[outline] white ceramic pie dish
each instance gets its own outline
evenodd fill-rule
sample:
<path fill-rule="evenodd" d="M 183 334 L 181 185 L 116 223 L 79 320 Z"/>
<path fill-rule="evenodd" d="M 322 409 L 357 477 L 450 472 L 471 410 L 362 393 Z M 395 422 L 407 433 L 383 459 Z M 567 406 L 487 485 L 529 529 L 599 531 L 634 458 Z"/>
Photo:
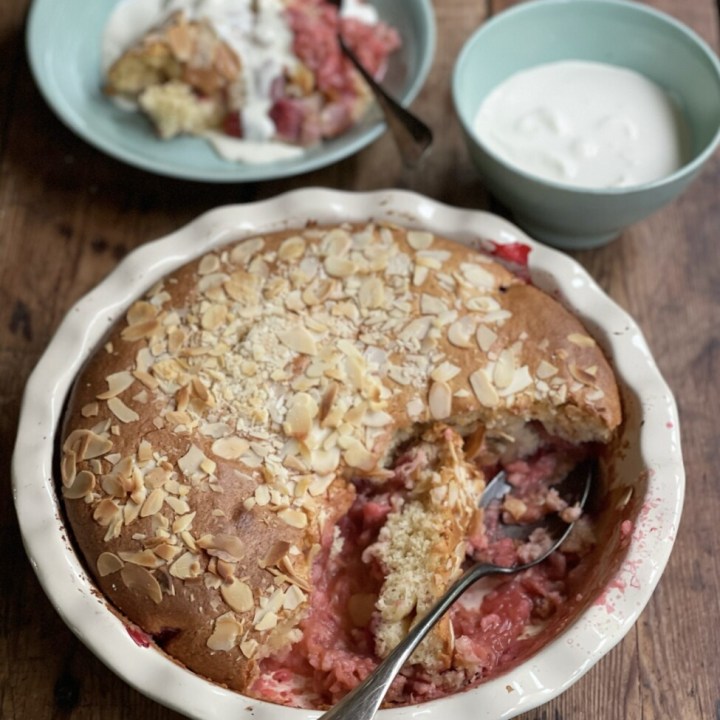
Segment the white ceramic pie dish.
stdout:
<path fill-rule="evenodd" d="M 157 649 L 137 644 L 122 619 L 108 609 L 72 548 L 56 493 L 53 460 L 56 434 L 67 393 L 81 365 L 126 306 L 162 276 L 209 249 L 246 236 L 304 224 L 308 219 L 322 223 L 382 219 L 427 229 L 474 246 L 519 243 L 530 246 L 529 269 L 533 283 L 555 295 L 580 316 L 610 356 L 621 383 L 626 417 L 623 436 L 607 470 L 610 486 L 601 526 L 604 541 L 584 597 L 578 601 L 577 616 L 559 635 L 524 663 L 475 689 L 437 701 L 380 712 L 387 720 L 407 718 L 470 720 L 509 718 L 550 700 L 573 684 L 628 632 L 649 599 L 668 560 L 680 518 L 685 487 L 676 403 L 660 374 L 637 324 L 603 293 L 581 266 L 565 255 L 535 242 L 507 221 L 488 213 L 453 208 L 415 194 L 395 190 L 361 194 L 308 188 L 252 204 L 230 206 L 212 210 L 172 234 L 135 250 L 96 288 L 72 307 L 27 383 L 13 461 L 14 494 L 22 535 L 30 560 L 47 595 L 70 628 L 114 672 L 147 696 L 194 719 L 210 720 L 249 717 L 259 720 L 300 720 L 318 717 L 318 712 L 280 707 L 228 691 L 182 668 Z"/>

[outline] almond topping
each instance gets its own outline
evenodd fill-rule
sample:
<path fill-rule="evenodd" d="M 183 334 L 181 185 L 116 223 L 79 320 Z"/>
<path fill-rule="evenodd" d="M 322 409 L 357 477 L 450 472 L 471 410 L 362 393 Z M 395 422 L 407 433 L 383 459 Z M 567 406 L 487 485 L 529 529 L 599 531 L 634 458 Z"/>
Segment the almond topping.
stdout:
<path fill-rule="evenodd" d="M 488 353 L 497 339 L 497 334 L 486 325 L 482 324 L 478 326 L 476 336 L 477 344 L 483 352 Z"/>
<path fill-rule="evenodd" d="M 499 403 L 499 397 L 495 388 L 492 384 L 485 370 L 479 369 L 472 373 L 469 378 L 470 383 L 474 393 L 478 400 L 483 406 L 491 408 L 496 407 Z"/>
<path fill-rule="evenodd" d="M 511 349 L 507 348 L 501 352 L 496 363 L 493 374 L 493 380 L 496 387 L 500 389 L 507 388 L 513 380 L 515 369 L 515 360 L 514 355 Z"/>
<path fill-rule="evenodd" d="M 318 351 L 316 341 L 304 326 L 300 325 L 288 330 L 278 333 L 278 339 L 285 345 L 296 352 L 313 356 L 317 355 Z"/>
<path fill-rule="evenodd" d="M 218 457 L 228 460 L 236 460 L 246 452 L 249 448 L 249 442 L 242 438 L 235 436 L 231 436 L 218 439 L 213 443 L 211 448 L 213 453 Z"/>
<path fill-rule="evenodd" d="M 567 336 L 568 341 L 580 347 L 594 347 L 596 344 L 595 340 L 591 337 L 587 335 L 579 333 L 572 333 Z"/>
<path fill-rule="evenodd" d="M 255 605 L 251 588 L 248 584 L 233 577 L 229 584 L 223 584 L 220 589 L 220 593 L 224 601 L 235 611 L 239 613 L 243 613 L 253 609 Z"/>
<path fill-rule="evenodd" d="M 199 554 L 191 552 L 184 552 L 170 567 L 169 571 L 171 575 L 182 580 L 199 577 L 202 573 L 202 567 Z"/>
<path fill-rule="evenodd" d="M 558 368 L 553 365 L 545 360 L 541 360 L 537 367 L 536 374 L 539 379 L 546 380 L 552 377 L 558 373 Z"/>
<path fill-rule="evenodd" d="M 115 554 L 108 552 L 103 552 L 98 557 L 96 565 L 98 573 L 101 577 L 117 572 L 123 568 L 124 562 Z"/>
<path fill-rule="evenodd" d="M 304 529 L 307 525 L 307 515 L 302 511 L 292 508 L 286 508 L 278 513 L 278 517 L 289 526 L 299 529 Z"/>
<path fill-rule="evenodd" d="M 94 474 L 84 469 L 76 475 L 70 487 L 63 487 L 63 496 L 68 499 L 80 499 L 85 497 L 91 493 L 95 489 L 96 483 L 96 478 Z"/>
<path fill-rule="evenodd" d="M 162 590 L 156 578 L 146 569 L 137 565 L 130 564 L 124 566 L 120 571 L 121 577 L 126 587 L 147 597 L 158 605 L 162 600 Z"/>
<path fill-rule="evenodd" d="M 451 324 L 448 329 L 448 341 L 456 347 L 463 348 L 468 348 L 472 346 L 471 338 L 475 328 L 475 322 L 472 317 L 464 316 Z"/>
<path fill-rule="evenodd" d="M 106 377 L 106 381 L 108 385 L 108 390 L 96 396 L 98 400 L 106 400 L 114 397 L 120 394 L 130 387 L 134 381 L 133 375 L 128 371 L 117 372 Z"/>
<path fill-rule="evenodd" d="M 152 569 L 156 568 L 163 564 L 163 562 L 152 550 L 142 550 L 144 551 L 137 552 L 119 551 L 118 554 L 124 562 L 133 564 Z"/>
<path fill-rule="evenodd" d="M 435 419 L 444 419 L 450 416 L 452 411 L 452 393 L 450 387 L 444 382 L 433 382 L 429 390 L 428 403 L 431 416 Z"/>
<path fill-rule="evenodd" d="M 351 276 L 356 271 L 356 267 L 353 261 L 347 258 L 334 255 L 330 255 L 325 258 L 324 265 L 325 270 L 329 276 L 342 278 Z"/>
<path fill-rule="evenodd" d="M 229 612 L 218 617 L 215 621 L 212 633 L 206 643 L 209 649 L 217 651 L 229 651 L 233 649 L 237 643 L 237 639 L 243 629 L 243 625 L 238 620 L 233 613 Z"/>
<path fill-rule="evenodd" d="M 107 401 L 107 405 L 110 411 L 123 423 L 131 423 L 139 420 L 139 416 L 137 412 L 128 407 L 119 397 L 112 397 Z"/>
<path fill-rule="evenodd" d="M 423 231 L 416 231 L 412 230 L 407 232 L 406 237 L 408 244 L 415 250 L 426 250 L 431 246 L 434 240 L 434 237 L 432 233 Z"/>
<path fill-rule="evenodd" d="M 304 255 L 306 247 L 305 240 L 299 236 L 292 236 L 283 241 L 278 250 L 278 258 L 283 261 L 289 262 L 299 260 Z"/>

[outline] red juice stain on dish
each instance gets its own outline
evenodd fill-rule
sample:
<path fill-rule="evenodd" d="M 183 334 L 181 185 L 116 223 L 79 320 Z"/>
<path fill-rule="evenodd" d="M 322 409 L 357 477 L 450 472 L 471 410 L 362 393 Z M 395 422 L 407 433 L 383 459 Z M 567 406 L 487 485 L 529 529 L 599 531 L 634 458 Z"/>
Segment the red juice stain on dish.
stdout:
<path fill-rule="evenodd" d="M 502 243 L 491 242 L 491 254 L 495 257 L 509 262 L 521 267 L 527 267 L 528 263 L 529 254 L 531 250 L 530 246 L 520 242 Z"/>
<path fill-rule="evenodd" d="M 126 625 L 126 630 L 134 642 L 140 647 L 146 648 L 151 646 L 151 642 L 150 636 L 143 631 L 136 627 L 132 626 Z"/>

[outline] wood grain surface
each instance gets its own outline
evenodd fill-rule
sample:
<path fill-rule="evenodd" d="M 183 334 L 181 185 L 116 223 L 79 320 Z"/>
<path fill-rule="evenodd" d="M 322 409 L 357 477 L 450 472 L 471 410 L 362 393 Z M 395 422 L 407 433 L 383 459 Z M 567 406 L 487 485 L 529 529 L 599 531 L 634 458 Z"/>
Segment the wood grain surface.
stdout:
<path fill-rule="evenodd" d="M 213 206 L 268 197 L 298 186 L 324 186 L 360 190 L 395 187 L 412 189 L 457 206 L 497 209 L 468 161 L 452 110 L 449 81 L 453 60 L 472 29 L 511 2 L 472 0 L 435 0 L 439 42 L 431 76 L 414 106 L 437 130 L 437 146 L 421 175 L 402 170 L 389 136 L 333 167 L 289 180 L 251 185 L 206 185 L 165 179 L 130 168 L 96 151 L 65 128 L 46 105 L 31 78 L 25 55 L 24 32 L 29 0 L 0 0 L 0 407 L 0 717 L 6 720 L 168 719 L 181 717 L 147 699 L 120 681 L 76 640 L 45 597 L 24 554 L 11 496 L 10 463 L 24 383 L 67 309 L 136 246 L 171 231 Z M 717 452 L 720 421 L 720 161 L 716 155 L 689 192 L 603 249 L 574 254 L 610 295 L 637 319 L 679 404 L 688 483 L 684 517 L 669 565 L 647 608 L 625 639 L 568 691 L 548 704 L 522 715 L 522 720 L 614 719 L 657 720 L 720 719 L 720 529 L 720 487 Z M 718 7 L 714 0 L 653 0 L 649 4 L 673 14 L 718 48 Z"/>

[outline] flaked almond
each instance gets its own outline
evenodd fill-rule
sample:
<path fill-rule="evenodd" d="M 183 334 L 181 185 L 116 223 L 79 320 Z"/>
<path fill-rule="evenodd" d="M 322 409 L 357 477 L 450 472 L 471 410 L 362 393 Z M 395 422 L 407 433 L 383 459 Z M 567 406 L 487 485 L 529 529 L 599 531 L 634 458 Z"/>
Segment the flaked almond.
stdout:
<path fill-rule="evenodd" d="M 294 528 L 301 529 L 305 528 L 308 523 L 307 515 L 303 512 L 294 508 L 285 508 L 278 513 L 279 518 L 288 525 Z"/>
<path fill-rule="evenodd" d="M 126 319 L 129 325 L 134 325 L 150 321 L 155 319 L 158 313 L 157 308 L 151 303 L 143 300 L 135 302 L 131 305 L 126 314 Z"/>
<path fill-rule="evenodd" d="M 206 643 L 208 648 L 215 651 L 230 651 L 237 645 L 237 639 L 243 631 L 243 623 L 242 625 L 231 611 L 220 616 L 215 620 L 212 633 Z"/>
<path fill-rule="evenodd" d="M 344 278 L 352 275 L 356 270 L 355 264 L 351 259 L 334 255 L 330 255 L 325 258 L 323 265 L 327 274 L 332 277 Z"/>
<path fill-rule="evenodd" d="M 430 375 L 431 379 L 437 382 L 447 382 L 460 373 L 461 368 L 453 364 L 448 361 L 444 361 L 433 369 Z"/>
<path fill-rule="evenodd" d="M 307 601 L 307 597 L 303 591 L 297 586 L 293 584 L 289 587 L 284 596 L 283 603 L 283 609 L 284 609 L 290 612 L 294 611 L 298 607 Z"/>
<path fill-rule="evenodd" d="M 230 436 L 217 439 L 211 446 L 212 452 L 218 457 L 228 460 L 236 460 L 248 450 L 250 445 L 246 439 L 235 436 Z"/>
<path fill-rule="evenodd" d="M 288 262 L 296 261 L 303 257 L 306 247 L 305 241 L 301 236 L 292 236 L 283 241 L 278 250 L 278 258 L 283 261 Z"/>
<path fill-rule="evenodd" d="M 189 529 L 196 514 L 196 512 L 192 512 L 175 518 L 172 524 L 172 532 L 178 534 Z"/>
<path fill-rule="evenodd" d="M 221 586 L 220 593 L 226 604 L 232 608 L 235 612 L 242 613 L 247 612 L 253 609 L 255 605 L 251 588 L 248 584 L 236 578 L 232 578 L 231 582 Z"/>
<path fill-rule="evenodd" d="M 130 408 L 118 397 L 111 397 L 107 402 L 108 409 L 123 423 L 129 423 L 139 421 L 139 414 Z"/>
<path fill-rule="evenodd" d="M 271 611 L 263 613 L 259 620 L 254 624 L 254 628 L 260 632 L 274 629 L 278 623 L 278 617 L 276 613 Z"/>
<path fill-rule="evenodd" d="M 314 338 L 302 324 L 286 330 L 282 331 L 278 333 L 278 339 L 285 345 L 296 352 L 313 356 L 318 354 L 317 344 Z"/>
<path fill-rule="evenodd" d="M 483 352 L 488 353 L 497 339 L 497 334 L 490 328 L 486 325 L 480 324 L 477 329 L 476 336 L 476 340 L 478 345 Z"/>
<path fill-rule="evenodd" d="M 79 429 L 73 431 L 67 438 L 63 446 L 64 451 L 72 451 L 75 453 L 77 462 L 103 456 L 112 450 L 113 444 L 109 438 L 101 436 L 91 430 Z"/>
<path fill-rule="evenodd" d="M 266 241 L 262 238 L 252 238 L 237 245 L 230 251 L 230 260 L 233 264 L 243 266 L 247 264 L 253 256 L 262 250 Z"/>
<path fill-rule="evenodd" d="M 429 268 L 420 265 L 416 265 L 413 271 L 413 286 L 418 287 L 422 286 L 426 280 L 429 274 Z"/>
<path fill-rule="evenodd" d="M 251 659 L 255 654 L 259 646 L 259 643 L 256 639 L 249 638 L 240 643 L 240 649 L 243 654 L 247 659 Z"/>
<path fill-rule="evenodd" d="M 144 502 L 140 511 L 140 517 L 148 517 L 153 516 L 159 512 L 162 508 L 163 503 L 166 497 L 166 493 L 164 489 L 160 487 L 153 490 L 147 497 Z"/>
<path fill-rule="evenodd" d="M 422 231 L 411 230 L 407 232 L 406 237 L 408 244 L 415 250 L 427 250 L 432 244 L 434 240 L 433 233 Z"/>
<path fill-rule="evenodd" d="M 181 471 L 189 478 L 200 471 L 203 461 L 207 459 L 202 450 L 193 443 L 189 448 L 186 454 L 178 459 L 177 464 Z"/>
<path fill-rule="evenodd" d="M 515 371 L 515 359 L 514 354 L 511 349 L 507 348 L 499 354 L 493 373 L 493 381 L 495 386 L 499 389 L 507 388 L 511 383 L 513 379 Z"/>
<path fill-rule="evenodd" d="M 157 580 L 146 568 L 137 565 L 129 564 L 123 567 L 120 571 L 121 577 L 127 588 L 148 598 L 158 605 L 162 600 L 162 590 Z"/>
<path fill-rule="evenodd" d="M 317 404 L 313 398 L 307 393 L 300 392 L 294 395 L 291 400 L 283 425 L 283 430 L 289 437 L 293 437 L 301 439 L 306 437 L 310 432 L 312 428 L 314 418 L 318 415 L 319 409 Z"/>
<path fill-rule="evenodd" d="M 361 470 L 370 471 L 375 468 L 377 461 L 375 457 L 357 438 L 351 437 L 343 437 L 340 443 L 343 448 L 343 458 L 348 466 Z"/>
<path fill-rule="evenodd" d="M 210 331 L 216 330 L 226 322 L 228 313 L 227 306 L 220 304 L 212 304 L 203 312 L 201 319 L 201 325 L 203 329 Z"/>
<path fill-rule="evenodd" d="M 558 368 L 553 365 L 545 360 L 541 360 L 536 370 L 536 374 L 539 379 L 546 380 L 554 376 L 558 373 Z"/>
<path fill-rule="evenodd" d="M 76 467 L 76 453 L 71 450 L 64 450 L 60 466 L 62 483 L 65 488 L 71 487 L 75 479 L 77 470 Z"/>
<path fill-rule="evenodd" d="M 217 272 L 220 268 L 220 261 L 217 255 L 211 253 L 203 256 L 198 265 L 198 275 L 206 275 Z"/>
<path fill-rule="evenodd" d="M 470 316 L 464 316 L 451 324 L 448 328 L 448 341 L 456 347 L 463 348 L 468 348 L 472 346 L 471 338 L 475 329 L 475 322 Z"/>
<path fill-rule="evenodd" d="M 205 550 L 211 556 L 220 558 L 229 562 L 235 562 L 241 560 L 245 555 L 244 545 L 238 537 L 230 534 L 220 533 L 216 534 L 207 534 L 197 540 L 197 545 Z"/>
<path fill-rule="evenodd" d="M 347 255 L 352 246 L 352 238 L 348 232 L 339 228 L 334 228 L 326 233 L 322 240 L 320 251 L 322 255 L 341 257 Z"/>
<path fill-rule="evenodd" d="M 470 384 L 476 397 L 481 404 L 486 407 L 493 408 L 499 404 L 500 398 L 487 373 L 484 369 L 478 369 L 472 373 L 469 377 Z"/>
<path fill-rule="evenodd" d="M 81 499 L 92 493 L 96 486 L 96 476 L 90 471 L 84 470 L 77 473 L 72 483 L 69 487 L 63 487 L 63 496 L 68 499 Z"/>
<path fill-rule="evenodd" d="M 109 527 L 121 514 L 120 508 L 114 501 L 104 497 L 98 504 L 93 511 L 93 519 L 102 527 Z"/>
<path fill-rule="evenodd" d="M 129 563 L 152 569 L 156 568 L 163 564 L 163 560 L 159 557 L 151 550 L 147 549 L 139 552 L 123 551 L 119 551 L 118 555 L 125 563 Z"/>
<path fill-rule="evenodd" d="M 430 388 L 428 396 L 428 406 L 432 417 L 439 420 L 449 417 L 452 411 L 452 392 L 450 386 L 445 382 L 433 382 Z"/>
<path fill-rule="evenodd" d="M 130 325 L 122 330 L 121 334 L 121 338 L 128 342 L 134 342 L 146 338 L 150 338 L 161 330 L 163 326 L 155 319 L 144 322 Z"/>
<path fill-rule="evenodd" d="M 433 295 L 426 293 L 422 293 L 420 300 L 420 309 L 423 315 L 440 315 L 447 312 L 448 308 L 445 302 L 439 298 Z"/>
<path fill-rule="evenodd" d="M 337 447 L 328 449 L 318 448 L 312 450 L 310 460 L 311 468 L 320 475 L 325 475 L 334 472 L 338 467 L 340 460 L 340 451 Z"/>
<path fill-rule="evenodd" d="M 591 337 L 587 335 L 579 333 L 572 333 L 567 336 L 568 341 L 580 347 L 593 347 L 596 345 L 596 341 Z"/>
<path fill-rule="evenodd" d="M 521 392 L 533 384 L 533 380 L 530 374 L 528 366 L 526 365 L 515 370 L 510 384 L 504 388 L 498 390 L 499 397 L 505 397 L 516 394 Z"/>
<path fill-rule="evenodd" d="M 200 555 L 190 551 L 183 554 L 170 566 L 169 571 L 171 575 L 182 580 L 196 578 L 202 574 L 202 567 Z"/>
<path fill-rule="evenodd" d="M 330 382 L 323 395 L 318 411 L 318 420 L 321 424 L 328 415 L 336 397 L 338 389 L 338 384 L 335 382 Z"/>
<path fill-rule="evenodd" d="M 368 309 L 382 308 L 385 300 L 385 290 L 383 282 L 376 276 L 372 276 L 365 279 L 360 287 L 358 298 L 361 308 Z"/>
<path fill-rule="evenodd" d="M 92 402 L 85 405 L 81 408 L 81 415 L 86 418 L 94 417 L 98 415 L 99 411 L 99 403 L 95 402 Z"/>
<path fill-rule="evenodd" d="M 119 571 L 124 567 L 124 563 L 120 557 L 113 553 L 107 552 L 103 552 L 98 557 L 96 564 L 98 574 L 102 577 L 112 574 Z"/>
<path fill-rule="evenodd" d="M 123 371 L 106 376 L 106 381 L 108 386 L 108 390 L 96 396 L 98 400 L 106 400 L 117 396 L 129 388 L 133 383 L 135 379 L 129 371 Z"/>
<path fill-rule="evenodd" d="M 476 288 L 483 290 L 488 290 L 494 288 L 495 284 L 495 278 L 493 274 L 479 265 L 472 263 L 461 263 L 460 269 L 463 276 L 470 284 Z"/>

